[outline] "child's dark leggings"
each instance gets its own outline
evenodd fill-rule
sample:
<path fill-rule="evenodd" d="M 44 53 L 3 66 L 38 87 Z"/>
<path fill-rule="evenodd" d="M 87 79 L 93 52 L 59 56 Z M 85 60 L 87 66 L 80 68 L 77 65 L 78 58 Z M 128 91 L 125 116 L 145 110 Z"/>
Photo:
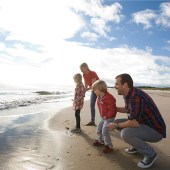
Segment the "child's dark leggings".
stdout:
<path fill-rule="evenodd" d="M 80 128 L 80 109 L 76 110 L 75 111 L 76 123 L 76 127 L 79 128 Z"/>

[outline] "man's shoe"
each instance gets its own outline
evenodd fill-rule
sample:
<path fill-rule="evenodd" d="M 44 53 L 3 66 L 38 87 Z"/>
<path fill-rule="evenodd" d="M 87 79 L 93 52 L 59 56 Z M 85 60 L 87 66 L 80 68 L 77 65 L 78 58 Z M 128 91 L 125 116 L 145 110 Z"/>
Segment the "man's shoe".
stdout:
<path fill-rule="evenodd" d="M 147 157 L 145 156 L 143 160 L 138 163 L 138 167 L 143 168 L 148 168 L 152 166 L 154 162 L 157 158 L 157 154 L 156 153 L 151 157 Z"/>
<path fill-rule="evenodd" d="M 106 153 L 104 154 L 108 153 L 113 152 L 113 147 L 108 147 L 110 146 L 106 145 L 104 151 L 103 149 L 103 153 Z"/>
<path fill-rule="evenodd" d="M 135 148 L 131 147 L 132 148 L 126 148 L 124 151 L 129 154 L 134 154 L 138 152 Z"/>
<path fill-rule="evenodd" d="M 97 140 L 92 144 L 95 146 L 100 146 L 98 147 L 103 146 L 104 146 L 104 143 L 97 142 L 99 141 Z"/>
<path fill-rule="evenodd" d="M 92 122 L 87 123 L 86 126 L 95 126 L 95 123 L 91 121 Z"/>

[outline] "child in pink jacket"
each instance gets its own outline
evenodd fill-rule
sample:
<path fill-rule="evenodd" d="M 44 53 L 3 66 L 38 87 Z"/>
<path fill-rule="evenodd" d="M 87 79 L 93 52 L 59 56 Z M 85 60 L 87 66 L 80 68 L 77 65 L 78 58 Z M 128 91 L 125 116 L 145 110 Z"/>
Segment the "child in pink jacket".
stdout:
<path fill-rule="evenodd" d="M 76 85 L 74 96 L 73 103 L 73 110 L 75 110 L 76 126 L 70 131 L 76 133 L 77 133 L 81 131 L 80 124 L 81 119 L 80 118 L 80 112 L 83 107 L 84 103 L 85 92 L 85 88 L 82 82 L 82 78 L 81 74 L 77 73 L 78 74 L 75 74 L 73 78 Z"/>

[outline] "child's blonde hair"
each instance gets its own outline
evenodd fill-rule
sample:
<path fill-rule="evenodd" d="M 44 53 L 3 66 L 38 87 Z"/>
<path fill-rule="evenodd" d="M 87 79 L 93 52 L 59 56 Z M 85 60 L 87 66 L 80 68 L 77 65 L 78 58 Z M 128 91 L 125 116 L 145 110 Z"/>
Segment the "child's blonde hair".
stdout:
<path fill-rule="evenodd" d="M 92 85 L 92 89 L 95 90 L 97 89 L 102 92 L 106 93 L 107 91 L 107 83 L 106 85 L 105 81 L 101 80 L 99 80 L 95 81 Z"/>
<path fill-rule="evenodd" d="M 78 84 L 82 82 L 82 75 L 79 73 L 78 73 L 74 75 L 73 78 L 76 84 Z"/>

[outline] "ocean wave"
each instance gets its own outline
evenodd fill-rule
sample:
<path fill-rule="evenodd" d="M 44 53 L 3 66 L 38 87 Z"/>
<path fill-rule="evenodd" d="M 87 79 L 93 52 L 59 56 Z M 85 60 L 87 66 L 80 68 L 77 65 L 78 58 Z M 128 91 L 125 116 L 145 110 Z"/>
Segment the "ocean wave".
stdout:
<path fill-rule="evenodd" d="M 50 95 L 42 95 L 42 94 L 37 96 L 29 97 L 30 96 L 24 97 L 23 96 L 21 97 L 14 98 L 2 100 L 1 98 L 0 103 L 0 110 L 11 109 L 11 108 L 22 107 L 27 106 L 33 104 L 38 104 L 46 102 L 52 103 L 53 102 L 57 102 L 58 100 L 59 99 L 69 97 L 73 96 L 71 95 L 73 94 L 60 93 L 56 93 L 59 95 L 54 94 Z"/>

